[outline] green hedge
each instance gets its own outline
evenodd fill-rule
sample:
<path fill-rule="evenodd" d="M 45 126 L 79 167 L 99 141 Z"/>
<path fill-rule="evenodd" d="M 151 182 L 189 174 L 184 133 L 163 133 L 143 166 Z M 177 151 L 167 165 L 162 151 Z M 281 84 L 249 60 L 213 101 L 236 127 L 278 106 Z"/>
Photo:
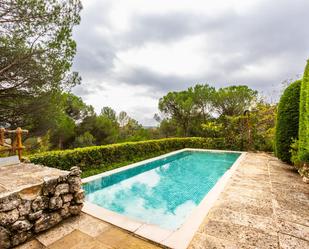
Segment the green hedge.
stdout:
<path fill-rule="evenodd" d="M 298 149 L 299 160 L 301 163 L 299 170 L 300 174 L 309 177 L 309 61 L 308 59 L 307 64 L 307 65 L 304 72 L 303 80 L 301 85 L 300 102 L 300 108 L 299 131 L 299 141 L 298 145 L 299 151 Z"/>
<path fill-rule="evenodd" d="M 300 102 L 300 110 L 299 131 L 299 156 L 301 160 L 307 161 L 307 159 L 309 163 L 309 157 L 308 159 L 309 151 L 309 59 L 308 61 L 305 70 L 301 87 Z"/>
<path fill-rule="evenodd" d="M 222 139 L 214 139 L 193 137 L 191 138 L 172 138 L 134 142 L 121 143 L 101 146 L 96 146 L 81 148 L 70 150 L 46 152 L 29 156 L 29 160 L 33 163 L 40 164 L 51 167 L 67 170 L 74 166 L 78 166 L 83 170 L 99 169 L 101 172 L 121 166 L 123 163 L 141 160 L 172 151 L 184 148 L 211 148 L 222 149 L 224 145 Z"/>
<path fill-rule="evenodd" d="M 293 139 L 298 139 L 299 114 L 300 92 L 301 82 L 303 81 L 299 80 L 293 83 L 286 88 L 283 94 L 280 99 L 280 101 L 278 105 L 278 109 L 276 125 L 275 146 L 275 150 L 276 156 L 285 162 L 290 163 L 291 161 L 291 146 Z"/>

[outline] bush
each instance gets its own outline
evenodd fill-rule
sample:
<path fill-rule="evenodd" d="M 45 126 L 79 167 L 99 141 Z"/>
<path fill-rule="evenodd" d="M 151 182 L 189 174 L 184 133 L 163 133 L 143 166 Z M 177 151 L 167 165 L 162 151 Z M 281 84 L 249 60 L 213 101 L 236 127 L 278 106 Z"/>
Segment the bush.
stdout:
<path fill-rule="evenodd" d="M 301 84 L 301 80 L 296 81 L 286 88 L 283 94 L 280 99 L 278 106 L 277 120 L 276 125 L 275 146 L 275 150 L 276 156 L 285 162 L 290 163 L 291 161 L 291 154 L 290 150 L 293 139 L 298 139 L 299 114 L 300 90 Z"/>
<path fill-rule="evenodd" d="M 51 167 L 68 170 L 73 166 L 79 166 L 84 171 L 86 170 L 97 169 L 101 172 L 121 166 L 125 163 L 127 163 L 145 159 L 172 151 L 184 148 L 210 148 L 223 149 L 223 142 L 219 139 L 213 139 L 193 137 L 191 138 L 170 138 L 137 142 L 131 142 L 107 145 L 87 147 L 61 151 L 54 151 L 31 155 L 28 159 L 33 163 L 40 164 Z"/>
<path fill-rule="evenodd" d="M 301 85 L 300 102 L 300 111 L 299 130 L 299 154 L 300 160 L 305 162 L 309 162 L 309 109 L 309 59 L 304 73 L 303 80 Z"/>

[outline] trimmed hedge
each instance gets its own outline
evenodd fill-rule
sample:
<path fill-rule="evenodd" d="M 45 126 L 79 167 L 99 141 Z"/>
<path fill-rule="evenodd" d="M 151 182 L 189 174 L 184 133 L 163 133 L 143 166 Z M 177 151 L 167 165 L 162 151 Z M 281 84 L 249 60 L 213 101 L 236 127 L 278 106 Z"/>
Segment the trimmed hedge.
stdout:
<path fill-rule="evenodd" d="M 300 101 L 300 110 L 299 131 L 298 156 L 300 164 L 298 170 L 301 175 L 309 178 L 309 61 L 308 59 L 306 67 L 304 72 L 303 79 L 301 86 Z"/>
<path fill-rule="evenodd" d="M 114 168 L 119 167 L 119 164 L 126 162 L 131 162 L 148 158 L 183 148 L 197 148 L 222 149 L 224 145 L 222 139 L 215 139 L 192 137 L 190 138 L 170 138 L 137 142 L 131 142 L 107 145 L 81 148 L 70 150 L 45 152 L 45 153 L 36 154 L 29 156 L 29 160 L 33 163 L 61 169 L 68 170 L 73 166 L 78 166 L 83 170 L 88 170 L 100 168 L 101 172 Z M 113 167 L 110 165 L 116 165 Z"/>
<path fill-rule="evenodd" d="M 293 139 L 298 139 L 299 114 L 300 92 L 301 80 L 297 80 L 286 88 L 283 94 L 280 99 L 278 106 L 277 119 L 276 125 L 275 144 L 275 152 L 277 157 L 283 161 L 289 163 L 291 162 L 291 154 L 290 150 Z"/>
<path fill-rule="evenodd" d="M 309 61 L 308 59 L 304 74 L 303 79 L 301 86 L 300 101 L 300 111 L 299 130 L 299 156 L 300 160 L 305 162 L 309 162 Z"/>

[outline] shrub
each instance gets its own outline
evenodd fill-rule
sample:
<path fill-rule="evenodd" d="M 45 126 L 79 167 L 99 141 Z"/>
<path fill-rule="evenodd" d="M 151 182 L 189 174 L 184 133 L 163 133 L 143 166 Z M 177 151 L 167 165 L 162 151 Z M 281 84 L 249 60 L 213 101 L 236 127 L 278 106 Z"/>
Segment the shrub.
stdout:
<path fill-rule="evenodd" d="M 101 172 L 113 168 L 118 167 L 125 162 L 130 162 L 145 159 L 179 149 L 186 148 L 214 148 L 219 149 L 223 148 L 223 142 L 219 139 L 214 139 L 193 137 L 191 138 L 170 138 L 137 142 L 131 142 L 107 145 L 87 147 L 61 151 L 54 151 L 31 155 L 28 159 L 33 163 L 40 164 L 51 167 L 67 170 L 74 166 L 78 166 L 83 170 L 100 169 Z"/>
<path fill-rule="evenodd" d="M 290 150 L 293 139 L 298 139 L 299 114 L 300 90 L 301 84 L 301 80 L 296 81 L 286 88 L 283 94 L 280 99 L 278 106 L 277 120 L 276 125 L 275 146 L 275 150 L 276 156 L 285 162 L 290 163 L 291 161 L 291 154 Z"/>
<path fill-rule="evenodd" d="M 305 70 L 302 83 L 301 85 L 300 102 L 300 112 L 299 133 L 299 156 L 301 160 L 306 160 L 308 159 L 309 149 L 309 100 L 309 59 L 308 61 Z"/>

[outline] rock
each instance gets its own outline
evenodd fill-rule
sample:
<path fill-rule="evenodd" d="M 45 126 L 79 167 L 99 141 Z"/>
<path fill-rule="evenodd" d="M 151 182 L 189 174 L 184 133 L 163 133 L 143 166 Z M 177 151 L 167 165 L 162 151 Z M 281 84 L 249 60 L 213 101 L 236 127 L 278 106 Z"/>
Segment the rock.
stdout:
<path fill-rule="evenodd" d="M 35 220 L 39 219 L 42 215 L 43 214 L 43 210 L 39 210 L 39 211 L 32 213 L 31 212 L 28 216 L 29 220 Z"/>
<path fill-rule="evenodd" d="M 42 190 L 42 186 L 40 185 L 36 185 L 38 186 L 32 186 L 24 189 L 19 192 L 20 199 L 27 200 L 31 201 L 35 199 L 39 196 L 40 196 Z"/>
<path fill-rule="evenodd" d="M 0 225 L 6 226 L 13 223 L 18 220 L 19 216 L 19 213 L 17 209 L 13 209 L 13 210 L 6 212 L 0 212 Z"/>
<path fill-rule="evenodd" d="M 58 197 L 54 197 L 50 198 L 49 205 L 49 209 L 53 210 L 58 209 L 60 209 L 62 206 L 63 202 L 61 197 L 59 195 Z"/>
<path fill-rule="evenodd" d="M 70 185 L 70 191 L 71 193 L 78 192 L 80 190 L 82 182 L 81 181 L 80 177 L 74 176 L 70 176 L 68 179 L 68 181 Z"/>
<path fill-rule="evenodd" d="M 62 195 L 60 194 L 65 194 L 69 193 L 69 184 L 65 183 L 61 184 L 60 184 L 56 186 L 54 195 L 57 196 Z"/>
<path fill-rule="evenodd" d="M 27 231 L 31 229 L 32 225 L 28 220 L 19 220 L 17 221 L 11 226 L 12 230 L 17 230 L 18 232 L 23 231 Z"/>
<path fill-rule="evenodd" d="M 24 216 L 28 215 L 31 211 L 31 201 L 25 200 L 24 199 L 21 203 L 21 204 L 18 208 L 20 216 Z"/>
<path fill-rule="evenodd" d="M 0 248 L 6 249 L 11 247 L 10 236 L 10 232 L 6 229 L 4 227 L 0 226 Z"/>
<path fill-rule="evenodd" d="M 36 221 L 35 224 L 34 229 L 35 233 L 37 233 L 48 229 L 59 223 L 62 219 L 61 215 L 58 213 L 54 212 L 54 213 L 45 214 L 47 213 L 42 214 L 41 218 Z"/>
<path fill-rule="evenodd" d="M 84 205 L 73 205 L 69 207 L 69 210 L 70 214 L 75 215 L 76 215 L 80 214 L 81 210 L 83 206 Z"/>
<path fill-rule="evenodd" d="M 49 204 L 49 200 L 48 198 L 43 196 L 40 196 L 36 198 L 32 203 L 32 208 L 34 212 L 45 209 L 46 207 L 47 209 Z"/>
<path fill-rule="evenodd" d="M 62 175 L 58 177 L 58 183 L 66 183 L 68 178 L 68 174 L 64 174 L 66 175 Z"/>
<path fill-rule="evenodd" d="M 84 190 L 80 189 L 74 196 L 74 201 L 79 204 L 82 204 L 84 200 L 85 197 Z"/>
<path fill-rule="evenodd" d="M 47 196 L 48 195 L 53 195 L 55 193 L 55 189 L 58 183 L 58 182 L 57 178 L 52 178 L 48 179 L 44 179 L 45 182 L 44 182 L 42 191 L 43 195 Z"/>
<path fill-rule="evenodd" d="M 71 194 L 65 194 L 67 195 L 62 195 L 62 199 L 64 203 L 70 202 L 73 198 L 73 195 Z"/>
<path fill-rule="evenodd" d="M 65 203 L 62 207 L 59 213 L 60 213 L 60 215 L 64 218 L 66 218 L 70 216 L 71 214 L 69 209 L 70 203 Z"/>
<path fill-rule="evenodd" d="M 32 232 L 30 231 L 26 231 L 18 233 L 17 233 L 13 235 L 11 239 L 12 239 L 12 245 L 15 246 L 16 246 L 24 242 L 30 238 L 31 236 L 32 238 Z"/>
<path fill-rule="evenodd" d="M 18 194 L 15 193 L 8 196 L 4 197 L 0 199 L 0 212 L 13 210 L 14 209 L 19 206 L 21 201 L 18 195 Z"/>
<path fill-rule="evenodd" d="M 82 172 L 79 167 L 75 166 L 71 167 L 69 175 L 72 176 L 78 176 L 79 177 L 80 176 Z"/>

